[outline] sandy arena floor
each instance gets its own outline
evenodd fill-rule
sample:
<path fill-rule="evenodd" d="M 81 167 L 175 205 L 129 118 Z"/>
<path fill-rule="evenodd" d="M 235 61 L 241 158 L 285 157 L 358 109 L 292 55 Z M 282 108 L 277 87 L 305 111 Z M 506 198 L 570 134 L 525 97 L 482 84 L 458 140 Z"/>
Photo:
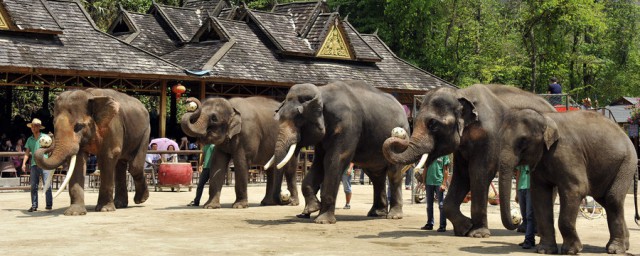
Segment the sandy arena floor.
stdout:
<path fill-rule="evenodd" d="M 343 210 L 344 194 L 340 191 L 336 212 L 338 223 L 331 225 L 314 224 L 311 219 L 299 219 L 295 217 L 305 206 L 278 206 L 260 207 L 259 203 L 264 194 L 264 186 L 249 186 L 250 207 L 246 209 L 230 209 L 231 204 L 235 198 L 233 187 L 224 187 L 222 193 L 223 209 L 211 210 L 184 206 L 193 199 L 194 192 L 152 192 L 147 202 L 110 213 L 93 212 L 98 194 L 90 191 L 85 194 L 88 211 L 87 216 L 71 217 L 62 215 L 69 201 L 66 191 L 54 201 L 54 210 L 46 211 L 42 206 L 38 212 L 29 213 L 29 192 L 0 193 L 0 228 L 3 234 L 0 238 L 0 255 L 230 255 L 423 255 L 428 252 L 443 255 L 531 254 L 533 250 L 524 250 L 516 245 L 523 240 L 523 234 L 504 229 L 500 221 L 499 208 L 495 206 L 488 206 L 489 225 L 492 233 L 491 238 L 479 239 L 454 236 L 449 222 L 447 232 L 423 231 L 418 228 L 426 223 L 425 205 L 410 203 L 410 191 L 404 190 L 404 218 L 400 220 L 369 218 L 365 216 L 372 203 L 372 185 L 354 185 L 351 210 Z M 604 218 L 589 220 L 579 216 L 577 229 L 584 245 L 583 255 L 603 254 L 608 237 L 607 223 Z M 630 254 L 640 255 L 640 228 L 633 221 L 633 195 L 628 195 L 625 206 L 626 218 L 631 234 Z M 463 204 L 462 211 L 468 215 L 470 204 Z M 40 195 L 40 205 L 44 206 L 44 197 Z M 557 231 L 559 244 L 562 239 Z M 133 193 L 129 193 L 132 202 Z"/>

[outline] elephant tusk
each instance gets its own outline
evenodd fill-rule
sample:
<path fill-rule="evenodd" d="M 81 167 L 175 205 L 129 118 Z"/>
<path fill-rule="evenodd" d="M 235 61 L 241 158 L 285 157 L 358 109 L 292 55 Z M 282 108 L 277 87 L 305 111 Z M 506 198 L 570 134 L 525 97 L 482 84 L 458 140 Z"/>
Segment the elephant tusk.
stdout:
<path fill-rule="evenodd" d="M 289 149 L 289 150 L 286 155 L 284 159 L 276 166 L 278 168 L 276 169 L 281 169 L 283 166 L 287 164 L 293 155 L 297 144 L 293 144 Z"/>
<path fill-rule="evenodd" d="M 420 160 L 414 169 L 422 169 L 422 168 L 424 165 L 428 157 L 428 154 L 423 154 Z"/>
<path fill-rule="evenodd" d="M 46 193 L 46 192 L 52 185 L 53 174 L 55 173 L 55 170 L 49 170 L 50 173 L 49 174 L 44 182 L 43 189 L 44 193 Z"/>
<path fill-rule="evenodd" d="M 268 162 L 264 165 L 264 170 L 265 170 L 269 169 L 271 165 L 273 165 L 274 160 L 275 162 L 275 156 L 276 155 L 272 156 Z"/>
<path fill-rule="evenodd" d="M 73 174 L 75 168 L 76 162 L 76 155 L 73 155 L 70 161 L 70 165 L 65 178 L 62 184 L 58 190 L 53 196 L 53 198 L 56 198 L 59 194 L 63 192 L 65 188 L 68 184 Z"/>

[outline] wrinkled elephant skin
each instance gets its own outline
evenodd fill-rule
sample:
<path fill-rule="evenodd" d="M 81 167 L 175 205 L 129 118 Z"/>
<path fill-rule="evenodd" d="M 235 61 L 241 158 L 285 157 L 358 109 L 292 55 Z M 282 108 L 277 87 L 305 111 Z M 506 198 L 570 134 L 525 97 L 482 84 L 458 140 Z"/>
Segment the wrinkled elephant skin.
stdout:
<path fill-rule="evenodd" d="M 249 167 L 256 165 L 264 165 L 269 159 L 273 155 L 278 131 L 278 123 L 273 117 L 279 105 L 276 101 L 262 97 L 251 97 L 247 98 L 233 98 L 228 100 L 223 98 L 209 98 L 200 103 L 198 99 L 190 98 L 186 100 L 197 104 L 196 112 L 189 112 L 183 115 L 181 123 L 182 130 L 188 135 L 198 138 L 204 144 L 216 144 L 210 165 L 210 185 L 208 201 L 204 204 L 204 208 L 213 209 L 220 208 L 220 195 L 229 164 L 233 160 L 234 167 L 236 200 L 233 204 L 233 208 L 248 208 L 247 184 Z M 279 171 L 272 167 L 267 170 L 267 186 L 265 196 L 260 205 L 274 205 L 281 204 L 279 195 L 284 172 L 291 195 L 290 205 L 298 205 L 299 201 L 295 176 L 297 161 L 292 161 Z"/>
<path fill-rule="evenodd" d="M 73 174 L 69 183 L 70 207 L 65 211 L 65 215 L 82 215 L 86 214 L 84 198 L 84 180 L 86 169 L 86 159 L 89 153 L 97 156 L 101 179 L 98 200 L 95 211 L 113 211 L 117 208 L 123 208 L 128 206 L 128 198 L 126 176 L 128 170 L 135 182 L 135 190 L 134 203 L 139 204 L 147 200 L 149 193 L 143 171 L 150 131 L 148 111 L 140 101 L 128 95 L 109 89 L 93 89 L 67 91 L 60 94 L 55 101 L 54 110 L 54 142 L 52 148 L 38 150 L 35 157 L 37 164 L 44 169 L 53 169 L 67 161 L 69 157 L 77 154 L 76 162 L 74 170 L 68 170 L 68 175 Z M 48 159 L 43 157 L 45 152 L 52 153 Z"/>

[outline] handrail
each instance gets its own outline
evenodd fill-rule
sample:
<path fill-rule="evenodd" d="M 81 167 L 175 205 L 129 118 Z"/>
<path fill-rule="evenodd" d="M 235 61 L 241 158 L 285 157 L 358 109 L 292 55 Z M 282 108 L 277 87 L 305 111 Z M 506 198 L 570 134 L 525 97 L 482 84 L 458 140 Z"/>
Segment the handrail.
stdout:
<path fill-rule="evenodd" d="M 203 150 L 177 150 L 173 151 L 163 150 L 148 150 L 147 153 L 150 154 L 175 154 L 182 155 L 201 154 Z M 25 154 L 24 152 L 6 151 L 0 151 L 0 157 L 22 156 L 26 155 Z"/>

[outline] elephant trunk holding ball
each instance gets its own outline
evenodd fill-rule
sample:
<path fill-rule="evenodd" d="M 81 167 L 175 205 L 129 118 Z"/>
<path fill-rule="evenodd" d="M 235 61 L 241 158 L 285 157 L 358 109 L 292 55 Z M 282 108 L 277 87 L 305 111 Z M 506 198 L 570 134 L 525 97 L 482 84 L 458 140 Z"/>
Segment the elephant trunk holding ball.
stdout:
<path fill-rule="evenodd" d="M 382 154 L 381 148 L 385 139 L 389 137 L 395 126 L 409 130 L 407 116 L 399 102 L 389 94 L 385 93 L 362 81 L 336 81 L 323 86 L 318 86 L 311 84 L 296 84 L 290 90 L 276 115 L 279 121 L 279 132 L 275 150 L 274 163 L 281 167 L 304 146 L 314 146 L 315 154 L 311 169 L 303 179 L 302 190 L 306 204 L 301 216 L 309 216 L 312 212 L 320 211 L 315 223 L 335 223 L 335 205 L 342 174 L 351 162 L 361 167 L 373 182 L 374 192 L 374 203 L 367 216 L 384 216 L 395 219 L 402 218 L 402 177 L 401 166 L 388 162 Z M 388 204 L 385 182 L 389 178 L 391 201 Z M 321 190 L 321 201 L 315 195 Z"/>
<path fill-rule="evenodd" d="M 208 98 L 201 103 L 198 99 L 192 98 L 187 99 L 187 107 L 189 111 L 182 116 L 181 125 L 182 129 L 187 135 L 198 138 L 200 142 L 207 144 L 215 144 L 215 149 L 212 157 L 211 166 L 209 198 L 203 207 L 211 209 L 220 208 L 220 195 L 230 160 L 234 162 L 236 200 L 233 204 L 233 208 L 248 208 L 248 201 L 247 188 L 249 167 L 253 165 L 264 165 L 269 159 L 273 155 L 278 131 L 278 123 L 273 117 L 279 105 L 276 101 L 262 97 L 250 97 L 248 98 L 233 98 L 228 100 L 223 98 Z M 288 202 L 283 202 L 280 198 L 283 171 L 272 168 L 265 168 L 267 172 L 267 184 L 266 193 L 260 205 L 271 205 L 282 204 L 299 205 L 295 174 L 297 161 L 293 161 L 284 168 L 290 196 Z"/>
<path fill-rule="evenodd" d="M 589 194 L 605 208 L 610 235 L 606 248 L 608 253 L 625 253 L 629 248 L 629 234 L 624 217 L 624 203 L 627 192 L 633 181 L 637 185 L 637 179 L 633 179 L 637 169 L 637 156 L 633 145 L 623 130 L 615 123 L 598 113 L 589 111 L 576 111 L 564 113 L 541 113 L 531 110 L 514 110 L 507 113 L 505 121 L 501 127 L 500 178 L 501 202 L 510 200 L 512 170 L 516 165 L 527 164 L 531 166 L 531 194 L 540 242 L 537 249 L 538 253 L 558 253 L 553 216 L 553 187 L 557 186 L 560 199 L 559 229 L 563 238 L 563 244 L 560 252 L 564 254 L 577 254 L 583 249 L 575 227 L 581 200 Z M 511 226 L 509 203 L 501 206 L 502 221 L 505 226 Z M 637 191 L 634 189 L 634 200 L 637 200 Z M 636 204 L 636 217 L 638 212 Z"/>
<path fill-rule="evenodd" d="M 84 183 L 86 168 L 86 159 L 89 153 L 97 156 L 101 182 L 100 184 L 98 201 L 95 211 L 113 211 L 117 208 L 123 208 L 128 206 L 128 199 L 126 177 L 127 170 L 131 174 L 135 182 L 135 190 L 134 203 L 139 204 L 145 202 L 149 194 L 143 171 L 144 163 L 150 131 L 149 118 L 148 112 L 140 101 L 128 95 L 109 89 L 92 89 L 65 91 L 56 98 L 54 106 L 54 141 L 52 147 L 39 149 L 35 153 L 36 164 L 44 169 L 55 169 L 66 161 L 71 161 L 67 176 L 61 188 L 68 182 L 71 206 L 65 211 L 64 215 L 82 215 L 86 214 L 84 198 Z M 45 158 L 44 153 L 49 153 L 49 157 Z"/>

